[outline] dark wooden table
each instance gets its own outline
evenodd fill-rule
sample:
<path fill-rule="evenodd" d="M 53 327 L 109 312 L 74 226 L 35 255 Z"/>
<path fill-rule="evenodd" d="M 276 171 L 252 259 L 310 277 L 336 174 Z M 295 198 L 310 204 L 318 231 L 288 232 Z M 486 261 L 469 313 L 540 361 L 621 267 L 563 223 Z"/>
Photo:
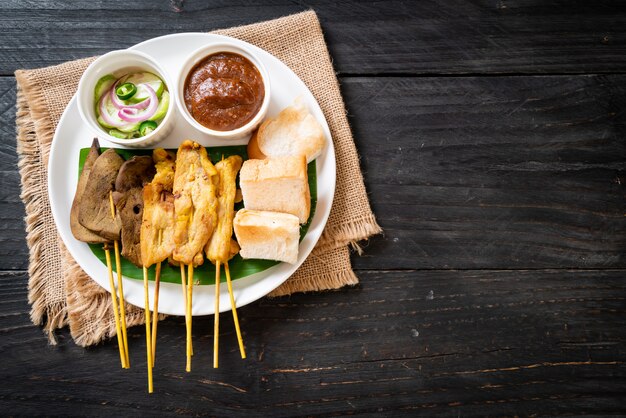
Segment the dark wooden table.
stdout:
<path fill-rule="evenodd" d="M 626 6 L 616 1 L 564 2 L 552 6 L 541 0 L 437 1 L 180 1 L 3 0 L 0 4 L 0 346 L 0 414 L 39 414 L 277 416 L 354 414 L 373 415 L 495 415 L 626 414 L 626 257 L 625 180 L 626 176 Z M 133 369 L 121 371 L 115 340 L 86 350 L 75 345 L 66 330 L 59 332 L 59 346 L 49 346 L 41 330 L 30 323 L 27 299 L 27 252 L 15 146 L 15 69 L 45 66 L 129 46 L 152 37 L 178 32 L 203 31 L 264 20 L 312 8 L 318 13 L 341 85 L 373 208 L 385 233 L 367 243 L 364 256 L 351 258 L 362 284 L 337 291 L 261 300 L 239 310 L 250 358 L 240 361 L 229 315 L 223 315 L 220 368 L 213 370 L 211 350 L 198 350 L 192 373 L 184 373 L 184 322 L 171 317 L 160 325 L 154 396 L 146 394 L 143 327 L 129 330 Z M 194 320 L 197 345 L 211 345 L 212 316 Z"/>

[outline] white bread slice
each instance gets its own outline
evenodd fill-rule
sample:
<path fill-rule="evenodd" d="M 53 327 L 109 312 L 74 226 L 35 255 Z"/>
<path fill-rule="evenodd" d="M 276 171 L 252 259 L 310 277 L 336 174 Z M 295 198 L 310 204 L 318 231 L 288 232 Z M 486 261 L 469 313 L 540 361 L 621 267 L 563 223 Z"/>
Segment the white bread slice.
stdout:
<path fill-rule="evenodd" d="M 326 143 L 324 132 L 320 124 L 308 110 L 302 99 L 298 97 L 293 105 L 282 110 L 275 119 L 268 119 L 259 127 L 256 139 L 260 152 L 268 157 L 275 157 L 304 154 L 308 164 L 320 155 Z"/>
<path fill-rule="evenodd" d="M 262 153 L 259 148 L 258 143 L 258 128 L 252 134 L 247 146 L 247 153 L 249 159 L 264 159 L 268 157 Z"/>
<path fill-rule="evenodd" d="M 270 211 L 287 213 L 297 216 L 300 223 L 306 223 L 310 213 L 310 195 L 307 172 L 307 164 L 304 155 L 257 160 L 248 160 L 244 162 L 240 172 L 240 183 L 245 209 Z"/>
<path fill-rule="evenodd" d="M 297 263 L 299 239 L 299 220 L 293 215 L 283 213 L 242 209 L 237 212 L 233 222 L 234 230 L 240 249 L 240 256 L 245 259 L 251 258 L 282 261 L 292 264 Z"/>

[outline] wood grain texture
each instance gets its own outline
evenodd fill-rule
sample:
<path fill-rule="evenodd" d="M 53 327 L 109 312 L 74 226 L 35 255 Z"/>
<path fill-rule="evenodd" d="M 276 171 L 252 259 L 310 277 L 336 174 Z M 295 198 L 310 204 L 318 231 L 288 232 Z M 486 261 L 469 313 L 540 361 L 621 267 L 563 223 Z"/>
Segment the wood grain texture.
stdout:
<path fill-rule="evenodd" d="M 219 370 L 212 369 L 212 317 L 195 318 L 193 371 L 184 373 L 184 323 L 176 317 L 160 323 L 154 397 L 145 394 L 145 361 L 141 326 L 129 330 L 132 369 L 120 370 L 114 341 L 86 350 L 76 347 L 63 332 L 59 347 L 48 347 L 39 329 L 29 324 L 25 299 L 26 277 L 18 273 L 0 273 L 0 324 L 3 379 L 13 384 L 0 386 L 0 411 L 19 411 L 27 415 L 48 411 L 63 415 L 79 412 L 102 415 L 195 414 L 241 416 L 253 413 L 276 416 L 354 414 L 427 415 L 534 414 L 600 413 L 623 412 L 622 399 L 626 385 L 623 322 L 626 306 L 626 281 L 623 271 L 445 271 L 361 272 L 361 286 L 340 291 L 262 300 L 239 310 L 249 358 L 240 360 L 230 315 L 223 315 Z"/>
<path fill-rule="evenodd" d="M 374 78 L 349 78 L 341 81 L 374 210 L 386 234 L 372 240 L 367 251 L 388 256 L 355 258 L 355 267 L 369 269 L 420 268 L 461 268 L 624 267 L 626 244 L 625 192 L 626 150 L 625 78 L 621 76 L 539 76 L 534 77 Z"/>
<path fill-rule="evenodd" d="M 535 0 L 403 1 L 172 0 L 168 1 L 7 0 L 0 2 L 0 358 L 0 415 L 185 416 L 426 416 L 626 415 L 626 365 L 624 316 L 626 312 L 626 111 L 626 8 L 618 1 L 548 3 Z M 59 346 L 49 346 L 41 330 L 30 323 L 27 299 L 27 256 L 15 140 L 15 71 L 98 54 L 170 33 L 204 31 L 273 18 L 313 8 L 318 13 L 341 85 L 372 205 L 385 233 L 366 244 L 364 257 L 352 257 L 361 285 L 347 289 L 258 301 L 238 310 L 249 359 L 240 360 L 231 315 L 222 314 L 220 368 L 212 369 L 213 317 L 194 318 L 194 371 L 184 373 L 184 322 L 174 317 L 159 323 L 154 396 L 146 394 L 144 329 L 136 326 L 129 333 L 132 369 L 121 370 L 115 340 L 87 349 L 76 347 L 66 329 L 58 333 Z"/>
<path fill-rule="evenodd" d="M 626 63 L 626 10 L 621 2 L 612 0 L 588 2 L 559 2 L 491 0 L 471 1 L 363 1 L 355 2 L 324 0 L 308 1 L 266 0 L 255 2 L 245 0 L 208 2 L 197 0 L 155 2 L 150 0 L 97 2 L 82 0 L 69 2 L 59 1 L 6 0 L 0 4 L 0 50 L 4 58 L 0 63 L 0 75 L 12 74 L 16 69 L 40 67 L 127 47 L 150 38 L 172 33 L 202 31 L 256 22 L 310 9 L 315 10 L 320 18 L 337 70 L 342 73 L 374 74 L 385 73 L 455 74 L 462 73 L 571 73 L 624 71 Z"/>

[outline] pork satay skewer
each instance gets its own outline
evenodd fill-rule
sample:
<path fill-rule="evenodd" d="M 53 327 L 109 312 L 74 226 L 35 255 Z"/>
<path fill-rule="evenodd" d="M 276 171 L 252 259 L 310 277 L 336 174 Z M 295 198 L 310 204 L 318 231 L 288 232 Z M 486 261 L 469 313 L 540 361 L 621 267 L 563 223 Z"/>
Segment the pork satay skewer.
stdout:
<path fill-rule="evenodd" d="M 186 370 L 191 371 L 191 340 L 193 280 L 193 268 L 204 263 L 203 249 L 211 236 L 217 220 L 217 201 L 212 177 L 217 176 L 217 171 L 210 161 L 205 148 L 195 142 L 187 140 L 180 145 L 177 153 L 174 180 L 174 186 L 176 223 L 174 237 L 176 245 L 172 255 L 174 260 L 187 267 L 188 271 L 186 294 L 187 360 Z"/>
<path fill-rule="evenodd" d="M 236 310 L 236 305 L 232 291 L 228 261 L 236 254 L 231 243 L 233 230 L 234 206 L 236 191 L 236 176 L 242 165 L 242 158 L 238 156 L 231 156 L 222 160 L 215 165 L 219 175 L 216 179 L 218 199 L 218 221 L 216 229 L 205 249 L 208 259 L 216 265 L 215 288 L 215 310 L 214 333 L 214 368 L 218 368 L 219 344 L 219 304 L 221 275 L 220 270 L 221 265 L 224 265 L 235 326 L 236 327 L 241 356 L 245 359 L 245 353 Z"/>
<path fill-rule="evenodd" d="M 119 295 L 119 310 L 120 324 L 122 335 L 122 343 L 123 343 L 125 366 L 122 368 L 130 368 L 129 353 L 127 338 L 126 313 L 125 310 L 125 301 L 123 287 L 123 278 L 121 264 L 121 259 L 119 245 L 119 241 L 114 239 L 114 249 Z M 109 194 L 110 209 L 112 218 L 115 219 L 116 215 L 115 206 L 113 200 L 112 190 Z M 115 299 L 118 295 L 114 295 Z"/>
<path fill-rule="evenodd" d="M 158 318 L 158 294 L 160 279 L 161 262 L 171 256 L 174 246 L 174 226 L 175 220 L 173 198 L 171 193 L 173 176 L 174 156 L 161 149 L 156 149 L 153 153 L 153 157 L 156 167 L 156 173 L 153 180 L 143 187 L 143 214 L 140 234 L 141 254 L 144 276 L 144 294 L 145 304 L 144 311 L 146 318 L 146 342 L 149 392 L 153 392 L 152 373 L 156 351 L 156 322 Z M 156 264 L 154 317 L 152 327 L 150 315 L 148 276 L 148 267 Z"/>

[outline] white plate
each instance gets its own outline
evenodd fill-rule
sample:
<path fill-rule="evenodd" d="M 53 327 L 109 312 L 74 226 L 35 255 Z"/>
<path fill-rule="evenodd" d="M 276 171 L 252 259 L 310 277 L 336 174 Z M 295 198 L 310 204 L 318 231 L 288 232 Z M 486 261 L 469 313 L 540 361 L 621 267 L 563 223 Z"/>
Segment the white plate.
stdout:
<path fill-rule="evenodd" d="M 253 50 L 266 67 L 270 75 L 272 96 L 267 117 L 273 117 L 282 109 L 291 104 L 296 97 L 302 96 L 311 112 L 322 125 L 327 139 L 327 146 L 317 161 L 317 205 L 312 223 L 305 237 L 300 244 L 298 260 L 295 265 L 280 263 L 264 271 L 233 281 L 233 288 L 237 306 L 245 305 L 262 297 L 277 287 L 293 274 L 309 254 L 318 240 L 326 223 L 334 196 L 336 175 L 335 154 L 329 128 L 319 105 L 304 83 L 282 62 L 264 50 L 241 41 L 234 40 Z M 78 178 L 79 149 L 91 146 L 92 134 L 79 117 L 75 96 L 67 106 L 60 120 L 53 139 L 49 160 L 48 179 L 48 189 L 52 212 L 59 234 L 71 254 L 87 274 L 109 291 L 107 267 L 99 261 L 86 244 L 76 240 L 71 233 L 69 222 L 70 210 Z M 185 57 L 196 49 L 208 43 L 222 41 L 225 37 L 218 35 L 198 33 L 182 33 L 155 38 L 136 45 L 131 48 L 147 53 L 157 60 L 169 75 L 171 80 L 175 80 Z M 242 142 L 205 138 L 179 115 L 177 123 L 171 134 L 159 146 L 176 149 L 183 139 L 193 139 L 206 146 L 238 145 L 247 143 L 247 139 Z M 162 283 L 160 287 L 159 312 L 174 315 L 184 315 L 180 284 Z M 214 313 L 214 284 L 194 287 L 193 315 L 206 315 Z M 126 301 L 142 308 L 144 303 L 143 281 L 124 278 L 124 290 Z M 231 310 L 227 287 L 223 284 L 220 288 L 220 311 Z M 100 140 L 101 147 L 112 147 L 116 145 Z M 151 306 L 154 285 L 151 280 L 150 290 Z"/>

